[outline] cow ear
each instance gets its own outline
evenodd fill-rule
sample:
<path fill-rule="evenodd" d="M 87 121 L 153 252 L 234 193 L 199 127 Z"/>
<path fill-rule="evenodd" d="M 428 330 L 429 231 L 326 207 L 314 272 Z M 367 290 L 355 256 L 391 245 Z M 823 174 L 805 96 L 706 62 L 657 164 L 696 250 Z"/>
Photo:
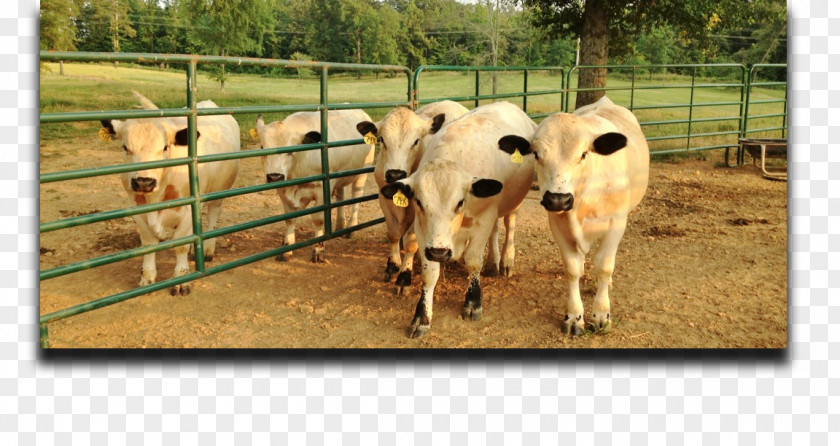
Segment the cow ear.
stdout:
<path fill-rule="evenodd" d="M 176 132 L 174 136 L 174 145 L 184 146 L 188 145 L 189 130 L 187 127 Z M 200 136 L 200 132 L 196 131 L 196 140 Z"/>
<path fill-rule="evenodd" d="M 118 120 L 100 120 L 101 124 L 103 128 L 100 131 L 100 137 L 104 140 L 108 141 L 112 139 L 118 139 L 122 137 L 121 131 L 123 122 Z"/>
<path fill-rule="evenodd" d="M 437 114 L 432 120 L 431 126 L 430 133 L 433 134 L 437 133 L 441 128 L 443 125 L 445 121 L 445 114 Z"/>
<path fill-rule="evenodd" d="M 412 199 L 414 196 L 411 186 L 401 180 L 393 183 L 388 184 L 381 189 L 380 191 L 383 196 L 388 199 L 392 199 L 393 197 L 398 191 L 403 193 L 408 199 Z"/>
<path fill-rule="evenodd" d="M 627 145 L 627 138 L 623 134 L 615 132 L 611 132 L 598 136 L 593 142 L 594 152 L 603 155 L 609 155 L 623 148 Z"/>
<path fill-rule="evenodd" d="M 527 155 L 532 153 L 530 142 L 526 139 L 516 135 L 508 135 L 501 138 L 498 142 L 499 149 L 509 154 L 514 154 L 517 149 L 521 155 Z"/>
<path fill-rule="evenodd" d="M 302 144 L 307 144 L 320 143 L 321 141 L 321 133 L 320 133 L 316 131 L 309 131 L 304 137 L 302 141 Z"/>
<path fill-rule="evenodd" d="M 376 125 L 369 121 L 363 121 L 356 125 L 357 130 L 363 137 L 369 133 L 373 133 L 373 135 L 378 135 L 378 131 Z"/>
<path fill-rule="evenodd" d="M 474 196 L 482 198 L 493 196 L 501 192 L 503 186 L 501 182 L 490 179 L 480 179 L 473 182 L 471 188 L 471 192 Z"/>

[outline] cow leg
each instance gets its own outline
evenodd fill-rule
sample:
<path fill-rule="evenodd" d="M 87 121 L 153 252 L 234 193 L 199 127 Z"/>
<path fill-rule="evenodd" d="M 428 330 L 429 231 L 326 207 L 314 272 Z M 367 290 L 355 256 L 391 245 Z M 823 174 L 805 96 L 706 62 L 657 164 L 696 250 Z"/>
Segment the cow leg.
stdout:
<path fill-rule="evenodd" d="M 483 275 L 490 277 L 494 277 L 499 274 L 500 260 L 501 255 L 500 254 L 498 239 L 499 239 L 500 219 L 495 220 L 489 239 L 489 254 L 484 268 Z"/>
<path fill-rule="evenodd" d="M 502 259 L 500 266 L 500 271 L 503 276 L 508 278 L 513 276 L 513 270 L 515 254 L 514 237 L 515 233 L 516 213 L 514 212 L 504 217 L 504 221 L 506 230 L 506 236 L 504 246 L 504 256 Z"/>
<path fill-rule="evenodd" d="M 584 254 L 578 250 L 567 224 L 564 220 L 568 218 L 568 215 L 549 215 L 549 224 L 553 235 L 560 248 L 567 275 L 569 290 L 566 313 L 564 320 L 561 327 L 563 332 L 578 337 L 584 333 L 583 305 L 580 294 L 579 282 L 584 268 Z"/>
<path fill-rule="evenodd" d="M 180 277 L 190 273 L 190 268 L 188 256 L 190 245 L 182 245 L 174 248 L 176 259 L 173 277 Z M 187 208 L 182 208 L 182 218 L 174 232 L 173 238 L 177 238 L 184 237 L 192 233 L 192 225 L 191 214 Z M 177 285 L 174 285 L 170 290 L 171 295 L 186 295 L 190 293 L 190 285 L 188 282 Z"/>
<path fill-rule="evenodd" d="M 594 331 L 607 331 L 611 324 L 609 294 L 609 288 L 612 282 L 611 277 L 614 270 L 617 249 L 626 227 L 627 220 L 625 218 L 620 220 L 611 220 L 611 226 L 602 241 L 601 246 L 593 261 L 593 271 L 598 281 L 598 287 L 593 304 L 593 314 L 590 323 Z"/>
<path fill-rule="evenodd" d="M 296 238 L 295 233 L 296 229 L 296 225 L 298 218 L 294 218 L 286 220 L 284 240 L 282 246 L 287 246 L 296 243 Z M 278 194 L 282 201 L 285 213 L 293 212 L 299 209 L 293 202 L 286 197 L 285 193 L 293 193 L 293 190 L 286 191 L 284 188 L 283 190 L 278 190 Z M 275 256 L 275 260 L 280 261 L 288 261 L 292 255 L 292 251 Z M 292 187 L 285 189 L 294 189 Z"/>
<path fill-rule="evenodd" d="M 364 192 L 364 187 L 367 179 L 367 175 L 359 175 L 352 184 L 352 198 L 358 198 L 362 196 Z M 350 221 L 348 226 L 352 227 L 358 224 L 359 220 L 359 212 L 360 204 L 356 203 L 351 206 Z M 351 233 L 345 235 L 346 239 L 351 237 Z"/>
<path fill-rule="evenodd" d="M 208 224 L 204 231 L 212 231 L 216 227 L 222 208 L 223 200 L 216 200 L 208 203 Z M 204 241 L 204 251 L 205 261 L 212 261 L 215 254 L 216 242 L 216 238 L 212 238 Z"/>
<path fill-rule="evenodd" d="M 323 212 L 317 212 L 311 215 L 312 220 L 316 228 L 315 237 L 322 237 L 325 233 L 325 217 Z M 323 241 L 316 243 L 313 247 L 313 252 L 311 262 L 316 263 L 324 263 L 325 245 Z M 322 190 L 318 190 L 316 193 L 316 201 L 315 206 L 319 206 L 324 203 Z"/>
<path fill-rule="evenodd" d="M 141 271 L 141 277 L 139 282 L 139 286 L 144 286 L 154 283 L 156 279 L 156 265 L 155 252 L 143 256 L 143 265 Z M 142 215 L 135 215 L 134 219 L 137 225 L 137 228 L 141 238 L 141 242 L 142 246 L 154 245 L 160 241 L 147 225 Z"/>
<path fill-rule="evenodd" d="M 420 299 L 416 305 L 415 314 L 407 333 L 408 337 L 416 339 L 421 338 L 429 330 L 433 312 L 432 307 L 434 296 L 434 291 L 440 272 L 440 263 L 429 261 L 421 256 L 421 261 L 423 285 Z"/>
<path fill-rule="evenodd" d="M 483 312 L 481 299 L 482 295 L 480 283 L 480 275 L 481 267 L 484 263 L 484 254 L 485 246 L 492 233 L 497 231 L 499 221 L 496 218 L 493 224 L 493 229 L 485 229 L 480 226 L 476 226 L 476 233 L 470 241 L 463 255 L 466 266 L 468 271 L 469 283 L 462 312 L 462 318 L 466 320 L 470 317 L 474 322 L 481 319 Z"/>
<path fill-rule="evenodd" d="M 336 212 L 337 216 L 336 221 L 335 230 L 340 230 L 346 227 L 345 209 L 344 205 L 340 207 L 336 208 Z M 345 197 L 345 187 L 337 187 L 334 189 L 335 201 L 337 202 L 344 201 Z"/>
<path fill-rule="evenodd" d="M 397 291 L 398 295 L 408 294 L 407 293 L 411 285 L 413 268 L 414 257 L 419 247 L 416 236 L 412 228 L 402 236 L 403 246 L 405 251 L 400 269 L 400 272 L 396 279 Z"/>

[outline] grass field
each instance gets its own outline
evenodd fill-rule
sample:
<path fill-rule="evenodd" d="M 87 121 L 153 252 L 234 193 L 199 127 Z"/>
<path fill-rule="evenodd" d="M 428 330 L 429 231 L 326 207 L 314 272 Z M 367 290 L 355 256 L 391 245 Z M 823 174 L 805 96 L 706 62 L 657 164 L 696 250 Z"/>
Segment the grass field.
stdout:
<path fill-rule="evenodd" d="M 182 72 L 103 64 L 65 63 L 65 76 L 58 76 L 58 64 L 46 63 L 41 75 L 40 108 L 41 113 L 119 109 L 130 109 L 138 105 L 130 90 L 138 90 L 162 108 L 181 107 L 185 104 L 186 76 Z M 231 75 L 224 92 L 219 91 L 218 83 L 199 73 L 198 78 L 198 100 L 211 99 L 221 106 L 284 104 L 315 104 L 319 102 L 319 79 L 315 77 L 301 79 L 242 75 Z M 403 73 L 393 77 L 367 75 L 360 79 L 344 74 L 329 77 L 328 96 L 330 103 L 406 101 L 408 81 Z M 637 76 L 635 86 L 643 88 L 633 91 L 633 103 L 635 107 L 687 104 L 692 101 L 690 88 L 645 89 L 655 86 L 691 85 L 691 76 L 654 74 Z M 421 74 L 417 88 L 421 99 L 471 95 L 475 93 L 475 73 L 451 73 L 427 72 Z M 664 121 L 698 118 L 738 117 L 739 105 L 718 106 L 671 108 L 634 111 L 641 122 Z M 41 140 L 74 138 L 95 133 L 99 126 L 97 121 L 41 125 Z M 651 151 L 736 143 L 737 134 L 701 137 L 651 141 Z M 693 103 L 738 102 L 741 94 L 739 87 L 695 88 Z M 561 94 L 530 96 L 527 101 L 529 113 L 550 113 L 562 110 Z M 560 74 L 551 72 L 530 72 L 528 91 L 560 90 L 561 86 Z M 691 135 L 738 130 L 738 119 L 725 121 L 696 122 L 691 125 Z M 643 129 L 648 138 L 688 134 L 688 124 L 646 125 Z M 522 92 L 523 77 L 522 73 L 498 73 L 498 93 Z M 784 98 L 784 88 L 754 88 L 751 101 Z M 751 104 L 750 115 L 774 114 L 783 112 L 783 103 Z M 737 83 L 741 75 L 730 69 L 715 79 L 697 79 L 697 84 L 724 83 Z M 783 117 L 750 119 L 749 128 L 781 127 Z M 612 73 L 607 87 L 628 87 L 632 84 L 627 74 Z M 608 91 L 609 96 L 618 104 L 630 106 L 631 91 Z M 253 126 L 255 115 L 237 115 L 244 139 L 248 139 L 247 130 Z M 492 86 L 491 73 L 481 73 L 480 94 L 490 94 Z M 754 137 L 780 137 L 781 130 L 749 134 Z M 376 120 L 389 109 L 368 109 L 368 113 Z M 284 118 L 284 114 L 266 115 L 266 121 Z M 512 98 L 511 102 L 522 104 L 521 98 Z M 469 108 L 475 107 L 473 101 L 463 103 Z M 569 104 L 574 107 L 574 93 Z"/>

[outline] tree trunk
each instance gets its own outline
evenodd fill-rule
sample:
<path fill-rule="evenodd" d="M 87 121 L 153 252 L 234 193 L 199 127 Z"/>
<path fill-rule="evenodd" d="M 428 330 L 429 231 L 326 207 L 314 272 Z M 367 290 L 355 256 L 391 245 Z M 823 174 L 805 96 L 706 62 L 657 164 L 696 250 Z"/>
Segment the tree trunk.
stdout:
<path fill-rule="evenodd" d="M 356 42 L 356 60 L 358 64 L 361 64 L 361 37 L 357 35 Z M 361 70 L 357 70 L 356 73 L 357 79 L 361 79 L 362 75 L 362 74 Z"/>
<path fill-rule="evenodd" d="M 225 64 L 221 64 L 220 88 L 220 91 L 224 92 L 225 80 Z M 223 45 L 220 50 L 220 54 L 223 58 L 225 55 L 225 50 Z"/>
<path fill-rule="evenodd" d="M 584 21 L 580 45 L 580 65 L 606 65 L 608 61 L 609 29 L 609 5 L 608 0 L 586 0 L 584 15 Z M 607 68 L 597 68 L 593 69 L 579 69 L 578 88 L 599 88 L 606 87 L 607 75 Z M 605 91 L 601 90 L 577 92 L 575 109 L 595 102 L 605 95 Z"/>

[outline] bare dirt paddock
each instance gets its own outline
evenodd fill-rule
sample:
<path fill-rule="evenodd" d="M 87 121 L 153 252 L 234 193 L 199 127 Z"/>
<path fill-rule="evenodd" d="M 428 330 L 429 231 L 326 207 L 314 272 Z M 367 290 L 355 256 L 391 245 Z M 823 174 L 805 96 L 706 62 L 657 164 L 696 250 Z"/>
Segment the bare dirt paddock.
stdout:
<path fill-rule="evenodd" d="M 327 264 L 311 264 L 309 247 L 295 253 L 293 260 L 283 263 L 269 259 L 196 281 L 189 296 L 173 297 L 162 291 L 49 324 L 51 347 L 244 348 L 459 348 L 466 347 L 489 348 L 783 348 L 787 347 L 786 248 L 786 183 L 763 180 L 752 166 L 731 169 L 714 166 L 722 157 L 716 151 L 706 160 L 653 163 L 648 194 L 630 219 L 629 228 L 619 248 L 611 296 L 614 325 L 611 333 L 569 338 L 559 332 L 567 294 L 560 254 L 551 237 L 536 192 L 531 192 L 520 210 L 517 226 L 517 254 L 514 278 L 482 278 L 485 317 L 477 323 L 459 318 L 466 288 L 466 271 L 461 263 L 448 265 L 436 291 L 432 329 L 421 341 L 408 339 L 405 332 L 419 297 L 420 277 L 415 277 L 411 294 L 397 297 L 394 285 L 381 282 L 387 249 L 382 225 L 366 229 L 346 239 L 327 241 Z M 45 234 L 40 238 L 42 270 L 140 245 L 132 220 L 128 218 Z M 133 259 L 41 282 L 39 311 L 43 314 L 135 287 L 143 259 Z M 130 204 L 115 175 L 41 186 L 41 222 L 124 207 Z M 119 150 L 90 139 L 89 143 L 76 141 L 42 142 L 42 172 L 54 171 L 121 162 Z M 275 247 L 282 239 L 283 223 L 223 237 L 213 263 L 226 262 Z M 282 208 L 275 193 L 269 192 L 228 199 L 219 224 L 225 226 L 278 213 Z M 263 177 L 258 159 L 244 160 L 236 186 L 259 183 Z M 170 251 L 158 253 L 158 281 L 171 277 L 175 255 Z M 595 285 L 587 273 L 582 288 L 585 308 L 591 307 Z M 381 216 L 377 203 L 362 204 L 362 222 Z M 307 216 L 298 232 L 298 241 L 313 235 L 314 228 Z M 367 191 L 376 192 L 370 177 Z"/>

